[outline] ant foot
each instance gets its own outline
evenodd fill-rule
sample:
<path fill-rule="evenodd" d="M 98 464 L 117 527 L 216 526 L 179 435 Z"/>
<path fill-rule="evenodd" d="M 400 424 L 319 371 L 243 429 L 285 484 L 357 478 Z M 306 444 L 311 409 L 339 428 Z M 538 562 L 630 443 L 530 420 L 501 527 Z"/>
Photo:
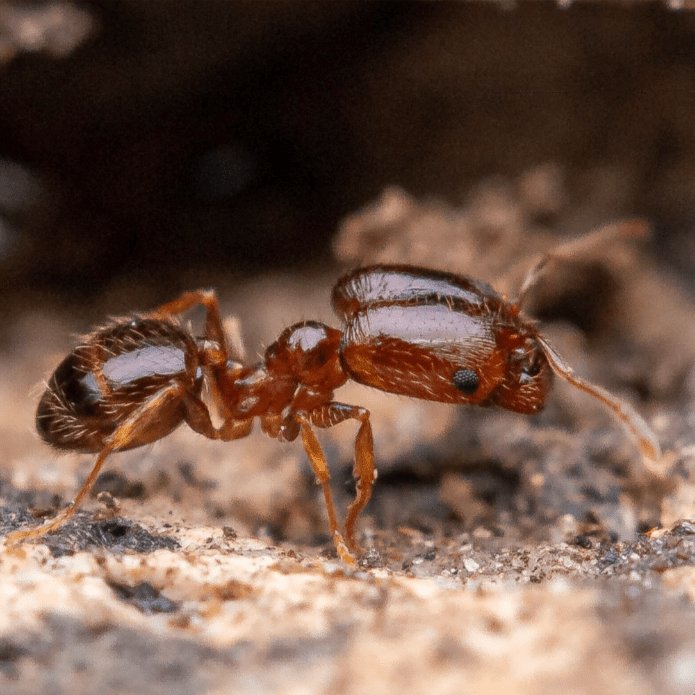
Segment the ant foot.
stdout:
<path fill-rule="evenodd" d="M 353 567 L 357 566 L 357 561 L 354 555 L 350 551 L 341 533 L 337 529 L 333 533 L 333 541 L 338 555 L 341 561 L 346 565 Z"/>

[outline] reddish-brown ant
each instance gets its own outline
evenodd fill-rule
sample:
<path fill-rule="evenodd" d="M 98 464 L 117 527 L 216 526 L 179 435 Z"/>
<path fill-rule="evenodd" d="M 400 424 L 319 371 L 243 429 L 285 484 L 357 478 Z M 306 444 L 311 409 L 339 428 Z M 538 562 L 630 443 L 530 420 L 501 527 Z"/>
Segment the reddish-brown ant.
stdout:
<path fill-rule="evenodd" d="M 521 302 L 549 259 L 569 258 L 596 241 L 644 233 L 645 224 L 634 221 L 609 226 L 546 254 L 529 272 L 516 301 L 509 302 L 484 283 L 447 273 L 399 265 L 378 265 L 355 270 L 339 280 L 333 291 L 333 306 L 344 322 L 343 331 L 310 320 L 290 326 L 268 347 L 261 363 L 247 367 L 231 356 L 214 291 L 188 292 L 150 312 L 113 320 L 90 334 L 58 365 L 38 406 L 36 421 L 40 436 L 55 448 L 98 453 L 95 464 L 72 503 L 52 520 L 38 527 L 9 534 L 8 543 L 39 537 L 63 524 L 85 499 L 109 454 L 155 442 L 184 422 L 208 438 L 227 441 L 248 435 L 257 416 L 265 434 L 290 442 L 300 435 L 318 483 L 322 486 L 332 537 L 341 560 L 354 564 L 356 520 L 370 498 L 376 475 L 369 412 L 364 408 L 335 401 L 332 393 L 349 379 L 393 393 L 434 401 L 498 406 L 524 414 L 541 411 L 554 373 L 604 403 L 634 435 L 646 460 L 654 462 L 660 458 L 659 444 L 644 421 L 629 405 L 577 376 L 531 322 L 520 315 Z M 347 510 L 344 536 L 339 527 L 333 503 L 326 459 L 312 427 L 327 428 L 351 418 L 358 421 L 354 466 L 356 497 Z M 198 304 L 206 309 L 204 337 L 194 338 L 176 317 Z M 205 380 L 223 424 L 215 427 L 200 394 Z"/>

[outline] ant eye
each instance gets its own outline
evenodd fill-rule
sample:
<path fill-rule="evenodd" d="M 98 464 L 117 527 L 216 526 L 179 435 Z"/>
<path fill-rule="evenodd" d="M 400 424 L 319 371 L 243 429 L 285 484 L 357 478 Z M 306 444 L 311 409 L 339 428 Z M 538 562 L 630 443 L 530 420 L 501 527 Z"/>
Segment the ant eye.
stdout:
<path fill-rule="evenodd" d="M 527 375 L 532 377 L 537 375 L 540 371 L 541 367 L 539 360 L 534 360 L 532 363 L 524 368 L 524 371 Z"/>
<path fill-rule="evenodd" d="M 479 378 L 476 372 L 470 369 L 461 369 L 454 373 L 453 380 L 454 385 L 462 392 L 469 395 L 474 393 L 478 389 L 479 383 Z"/>
<path fill-rule="evenodd" d="M 530 375 L 535 376 L 539 374 L 540 370 L 540 364 L 538 363 L 534 363 L 529 371 Z"/>

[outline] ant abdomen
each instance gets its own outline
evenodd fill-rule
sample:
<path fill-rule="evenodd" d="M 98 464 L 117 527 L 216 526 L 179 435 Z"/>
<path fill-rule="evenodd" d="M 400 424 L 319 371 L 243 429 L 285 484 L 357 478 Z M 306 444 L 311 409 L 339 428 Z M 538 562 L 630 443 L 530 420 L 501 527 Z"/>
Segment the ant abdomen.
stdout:
<path fill-rule="evenodd" d="M 198 364 L 197 348 L 194 339 L 173 321 L 137 318 L 118 320 L 92 333 L 62 361 L 51 377 L 36 412 L 36 427 L 43 440 L 57 448 L 91 452 L 100 452 L 108 438 L 131 414 L 168 386 L 178 387 L 179 393 L 200 393 L 203 373 Z M 180 398 L 173 397 L 163 403 L 157 419 L 124 448 L 133 448 L 159 439 L 174 429 L 183 419 Z"/>

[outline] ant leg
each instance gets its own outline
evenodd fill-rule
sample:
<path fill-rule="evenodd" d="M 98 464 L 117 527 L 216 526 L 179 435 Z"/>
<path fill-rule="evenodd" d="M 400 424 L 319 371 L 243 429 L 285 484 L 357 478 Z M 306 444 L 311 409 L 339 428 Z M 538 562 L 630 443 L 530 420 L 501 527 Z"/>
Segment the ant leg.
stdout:
<path fill-rule="evenodd" d="M 254 419 L 238 419 L 226 418 L 220 427 L 215 427 L 211 420 L 208 407 L 197 397 L 189 393 L 184 400 L 185 420 L 191 429 L 211 439 L 226 441 L 242 438 L 248 435 L 251 431 Z"/>
<path fill-rule="evenodd" d="M 107 457 L 114 451 L 126 448 L 139 438 L 137 437 L 150 426 L 166 403 L 181 398 L 183 387 L 179 385 L 174 385 L 160 391 L 147 401 L 127 418 L 112 435 L 107 438 L 88 476 L 72 502 L 52 519 L 36 527 L 12 532 L 6 535 L 6 545 L 13 545 L 19 542 L 33 538 L 38 538 L 60 527 L 73 516 L 91 490 Z"/>
<path fill-rule="evenodd" d="M 310 414 L 297 413 L 296 418 L 300 425 L 304 446 L 309 460 L 315 475 L 317 484 L 321 485 L 323 492 L 328 516 L 330 532 L 339 557 L 346 565 L 356 565 L 356 560 L 350 552 L 340 531 L 338 525 L 332 493 L 330 486 L 330 473 L 324 452 L 316 436 L 311 427 L 309 420 Z"/>
<path fill-rule="evenodd" d="M 39 538 L 61 526 L 73 516 L 93 486 L 106 459 L 113 450 L 113 446 L 106 446 L 99 454 L 87 478 L 71 503 L 50 520 L 36 527 L 14 531 L 6 535 L 6 545 L 10 546 L 29 539 Z"/>
<path fill-rule="evenodd" d="M 222 321 L 217 296 L 214 290 L 200 290 L 183 292 L 179 297 L 143 315 L 152 318 L 166 318 L 183 313 L 197 306 L 204 306 L 206 313 L 204 337 L 215 345 L 207 343 L 199 347 L 201 361 L 209 378 L 207 379 L 211 396 L 217 410 L 225 420 L 230 416 L 217 381 L 232 378 L 236 369 L 227 364 L 230 358 L 240 367 L 244 357 L 244 349 L 238 320 L 232 318 Z M 230 339 L 234 349 L 230 356 L 229 344 Z M 231 329 L 229 335 L 226 329 Z"/>
<path fill-rule="evenodd" d="M 181 314 L 196 306 L 203 306 L 206 311 L 205 334 L 208 338 L 215 341 L 226 351 L 226 341 L 223 329 L 218 300 L 214 290 L 184 291 L 179 297 L 143 314 L 149 318 L 168 318 L 173 315 Z"/>
<path fill-rule="evenodd" d="M 348 545 L 354 552 L 359 552 L 359 546 L 355 540 L 355 525 L 359 515 L 371 498 L 373 484 L 376 478 L 376 471 L 374 463 L 373 438 L 368 409 L 336 402 L 332 402 L 307 413 L 312 424 L 324 428 L 333 426 L 347 419 L 355 419 L 360 421 L 360 426 L 356 436 L 353 474 L 356 479 L 356 491 L 355 498 L 348 508 L 345 523 L 345 532 Z"/>

